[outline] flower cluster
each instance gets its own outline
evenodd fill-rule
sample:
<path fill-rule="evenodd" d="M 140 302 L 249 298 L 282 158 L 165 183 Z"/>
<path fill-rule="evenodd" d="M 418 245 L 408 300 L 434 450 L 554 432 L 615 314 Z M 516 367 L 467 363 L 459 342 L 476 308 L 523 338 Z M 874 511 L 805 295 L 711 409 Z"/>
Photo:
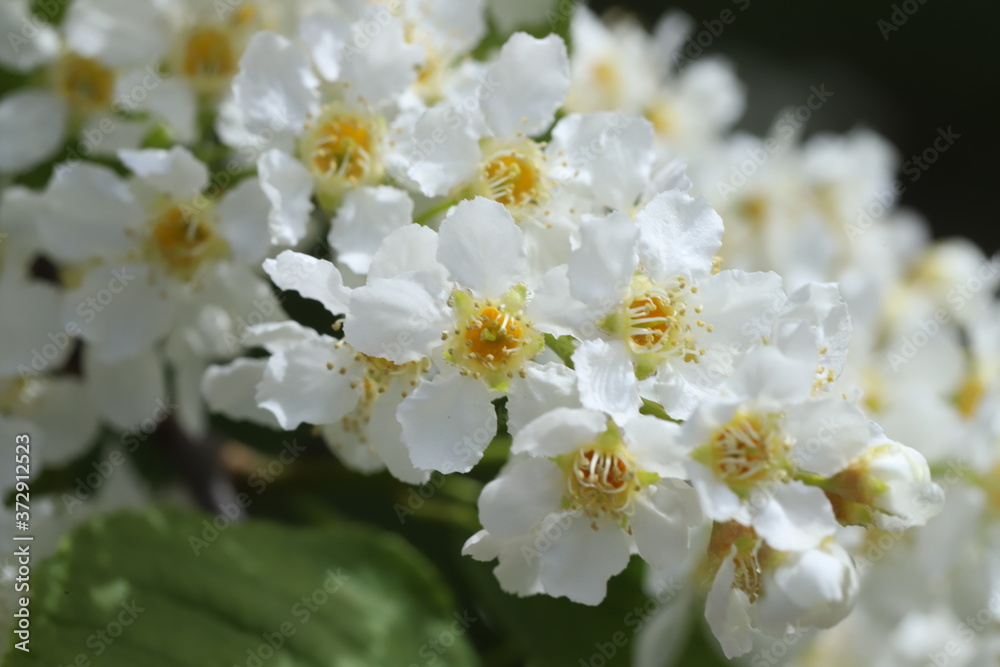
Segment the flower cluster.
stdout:
<path fill-rule="evenodd" d="M 1000 526 L 1000 265 L 964 241 L 929 242 L 923 222 L 891 204 L 893 151 L 870 132 L 800 139 L 779 121 L 768 139 L 731 132 L 745 99 L 731 64 L 707 58 L 676 68 L 691 21 L 669 13 L 651 35 L 627 20 L 604 22 L 580 5 L 570 17 L 571 50 L 560 36 L 511 31 L 546 18 L 528 3 L 457 0 L 356 1 L 258 0 L 237 2 L 73 0 L 60 26 L 33 24 L 25 0 L 0 8 L 0 26 L 35 32 L 0 49 L 0 65 L 28 75 L 26 85 L 0 102 L 0 170 L 15 177 L 58 155 L 60 162 L 40 191 L 13 184 L 1 191 L 0 311 L 17 314 L 0 342 L 0 431 L 38 433 L 47 464 L 70 461 L 104 428 L 128 432 L 165 399 L 185 433 L 203 438 L 211 412 L 283 431 L 312 424 L 344 465 L 364 475 L 384 470 L 405 483 L 424 484 L 433 472 L 469 474 L 492 448 L 505 462 L 477 501 L 481 528 L 463 546 L 467 556 L 492 562 L 502 589 L 518 595 L 547 594 L 595 606 L 605 598 L 607 582 L 638 555 L 655 577 L 678 571 L 705 596 L 705 616 L 728 658 L 852 618 L 830 634 L 794 642 L 802 665 L 821 659 L 830 636 L 847 653 L 893 638 L 881 664 L 898 664 L 912 634 L 948 625 L 979 603 L 1000 583 L 992 555 Z M 866 553 L 891 541 L 890 567 L 939 584 L 931 592 L 899 584 L 890 610 L 880 589 L 891 576 Z M 327 310 L 333 327 L 320 331 L 288 317 L 282 303 L 289 291 Z M 963 651 L 997 650 L 996 618 Z M 487 49 L 489 25 L 510 35 Z"/>

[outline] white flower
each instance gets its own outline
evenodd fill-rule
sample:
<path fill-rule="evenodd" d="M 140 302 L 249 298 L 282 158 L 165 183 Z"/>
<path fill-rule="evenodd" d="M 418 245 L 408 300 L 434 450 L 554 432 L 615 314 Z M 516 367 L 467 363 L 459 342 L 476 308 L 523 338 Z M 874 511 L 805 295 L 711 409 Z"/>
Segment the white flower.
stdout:
<path fill-rule="evenodd" d="M 730 65 L 716 58 L 702 57 L 678 71 L 675 66 L 686 56 L 681 49 L 693 28 L 693 22 L 686 16 L 673 12 L 666 13 L 660 20 L 652 38 L 634 21 L 625 18 L 605 26 L 585 5 L 576 5 L 571 23 L 572 55 L 572 84 L 567 102 L 567 110 L 573 112 L 618 111 L 647 118 L 652 122 L 658 138 L 694 156 L 702 152 L 739 118 L 745 105 L 745 94 Z"/>
<path fill-rule="evenodd" d="M 813 548 L 832 535 L 838 526 L 831 504 L 813 476 L 826 480 L 845 468 L 869 444 L 868 422 L 856 407 L 843 399 L 811 396 L 815 372 L 809 363 L 793 360 L 772 347 L 763 347 L 749 354 L 715 398 L 706 399 L 683 426 L 682 442 L 692 454 L 688 465 L 692 484 L 700 496 L 706 515 L 716 521 L 734 520 L 753 529 L 772 547 L 779 550 L 804 550 Z"/>
<path fill-rule="evenodd" d="M 350 312 L 345 321 L 345 340 L 362 353 L 402 364 L 429 358 L 442 370 L 439 376 L 417 388 L 401 405 L 398 416 L 414 464 L 420 469 L 466 472 L 477 462 L 496 431 L 496 418 L 491 401 L 500 396 L 544 347 L 543 334 L 532 325 L 530 292 L 524 281 L 527 263 L 522 232 L 502 205 L 482 198 L 460 202 L 442 223 L 434 256 L 424 256 L 425 267 L 443 267 L 449 279 L 442 282 L 439 269 L 413 271 L 395 277 L 373 280 L 352 292 Z"/>
<path fill-rule="evenodd" d="M 70 4 L 61 26 L 64 38 L 62 45 L 52 28 L 43 25 L 26 45 L 19 44 L 10 64 L 20 70 L 44 65 L 47 87 L 30 87 L 16 91 L 0 102 L 1 170 L 14 172 L 27 169 L 53 156 L 66 139 L 78 134 L 82 138 L 73 156 L 97 154 L 110 155 L 122 148 L 137 148 L 148 133 L 160 122 L 182 142 L 195 139 L 195 99 L 184 84 L 157 70 L 169 42 L 169 22 L 162 5 L 151 0 L 79 0 Z M 5 32 L 13 39 L 35 23 L 23 17 L 16 31 Z M 0 17 L 12 19 L 27 8 L 14 5 Z M 134 118 L 139 113 L 149 114 L 149 119 Z"/>
<path fill-rule="evenodd" d="M 485 530 L 468 540 L 464 552 L 480 560 L 501 559 L 495 571 L 504 589 L 523 596 L 541 592 L 593 605 L 604 599 L 607 580 L 626 566 L 630 553 L 636 551 L 650 564 L 661 569 L 682 561 L 687 553 L 688 532 L 696 514 L 687 487 L 677 479 L 683 472 L 681 453 L 673 446 L 676 424 L 637 414 L 620 427 L 602 413 L 587 409 L 558 408 L 540 416 L 514 435 L 511 461 L 494 481 L 487 485 L 479 500 L 480 517 Z"/>
<path fill-rule="evenodd" d="M 147 350 L 170 333 L 175 320 L 185 308 L 204 308 L 206 300 L 224 308 L 253 303 L 267 294 L 265 283 L 248 272 L 237 281 L 224 278 L 231 265 L 254 266 L 269 249 L 260 188 L 255 179 L 246 179 L 216 200 L 201 193 L 219 188 L 209 181 L 208 169 L 183 147 L 170 150 L 123 151 L 119 156 L 135 175 L 126 180 L 104 167 L 91 164 L 67 165 L 57 172 L 39 206 L 38 220 L 47 251 L 64 266 L 63 279 L 70 287 L 64 307 L 66 321 L 77 321 L 82 337 L 96 347 L 102 360 L 114 363 Z M 241 309 L 217 327 L 216 337 L 231 331 L 236 317 L 249 314 Z"/>
<path fill-rule="evenodd" d="M 926 459 L 916 450 L 888 439 L 879 427 L 871 423 L 871 444 L 863 454 L 832 478 L 826 489 L 838 502 L 840 520 L 867 525 L 875 525 L 884 530 L 899 532 L 914 526 L 923 525 L 943 508 L 944 490 L 931 480 L 931 474 Z"/>
<path fill-rule="evenodd" d="M 382 104 L 387 109 L 415 75 L 410 57 L 396 58 L 391 50 L 400 46 L 392 31 L 402 29 L 394 17 L 376 41 L 357 54 L 345 49 L 343 38 L 329 46 L 321 39 L 312 44 L 313 61 L 303 48 L 278 34 L 264 31 L 253 36 L 240 62 L 240 71 L 233 81 L 235 122 L 256 137 L 269 137 L 257 161 L 262 187 L 270 203 L 269 224 L 273 242 L 292 245 L 305 237 L 314 193 L 324 211 L 336 212 L 347 194 L 360 187 L 380 185 L 394 150 L 386 117 L 371 104 Z M 350 67 L 388 67 L 407 74 L 405 79 L 381 92 L 362 95 L 363 85 L 383 86 L 393 81 L 378 71 L 342 71 L 330 63 L 325 70 L 319 53 L 329 48 Z M 386 200 L 381 194 L 377 200 L 344 217 L 363 226 Z M 318 16 L 315 24 L 304 23 L 303 31 L 315 29 L 322 33 L 327 21 L 335 25 L 337 30 L 350 32 L 350 26 L 332 17 Z M 314 60 L 320 75 L 344 83 L 337 94 L 330 95 L 313 68 Z M 395 207 L 397 197 L 387 204 Z"/>
<path fill-rule="evenodd" d="M 573 253 L 564 274 L 557 268 L 539 291 L 542 299 L 568 304 L 543 324 L 562 334 L 571 334 L 580 339 L 600 338 L 627 352 L 611 358 L 625 360 L 639 379 L 653 378 L 648 392 L 673 418 L 684 419 L 690 414 L 699 399 L 709 394 L 728 376 L 739 357 L 769 331 L 757 331 L 754 323 L 786 301 L 779 277 L 771 273 L 717 272 L 713 257 L 721 241 L 722 221 L 706 202 L 678 191 L 665 191 L 638 212 L 636 224 L 619 212 L 604 219 L 588 219 L 580 226 L 581 244 Z M 590 374 L 581 373 L 581 384 L 590 384 Z"/>
<path fill-rule="evenodd" d="M 784 638 L 789 631 L 801 632 L 807 628 L 829 628 L 841 621 L 853 609 L 859 589 L 859 578 L 850 555 L 831 539 L 805 550 L 776 552 L 751 533 L 745 535 L 737 528 L 722 526 L 718 529 L 720 543 L 732 543 L 723 555 L 706 602 L 705 617 L 728 659 L 748 653 L 753 647 L 755 629 L 773 638 Z"/>
<path fill-rule="evenodd" d="M 498 57 L 483 74 L 483 83 L 472 98 L 473 110 L 466 108 L 470 99 L 459 94 L 424 112 L 413 129 L 413 144 L 407 174 L 426 196 L 483 196 L 505 204 L 518 221 L 529 211 L 547 203 L 553 186 L 544 146 L 531 138 L 548 129 L 564 99 L 569 84 L 568 61 L 565 44 L 554 34 L 541 40 L 519 32 L 505 43 Z"/>
<path fill-rule="evenodd" d="M 244 343 L 249 346 L 262 346 L 272 355 L 266 359 L 240 359 L 226 366 L 210 368 L 201 387 L 212 409 L 238 419 L 245 419 L 291 431 L 304 422 L 322 427 L 323 438 L 345 464 L 366 474 L 386 468 L 403 482 L 420 483 L 427 481 L 429 472 L 415 469 L 402 442 L 402 431 L 395 415 L 402 400 L 423 380 L 429 365 L 423 358 L 399 364 L 380 356 L 368 356 L 333 336 L 321 334 L 290 321 L 251 327 Z M 352 290 L 344 285 L 340 272 L 332 263 L 292 251 L 283 251 L 277 258 L 264 261 L 265 270 L 280 289 L 298 291 L 302 296 L 319 301 L 332 315 L 350 315 Z M 387 238 L 386 245 L 398 249 L 437 242 L 433 231 L 410 225 Z M 376 259 L 372 266 L 374 275 L 394 275 L 394 270 L 408 268 L 398 252 L 384 261 Z"/>

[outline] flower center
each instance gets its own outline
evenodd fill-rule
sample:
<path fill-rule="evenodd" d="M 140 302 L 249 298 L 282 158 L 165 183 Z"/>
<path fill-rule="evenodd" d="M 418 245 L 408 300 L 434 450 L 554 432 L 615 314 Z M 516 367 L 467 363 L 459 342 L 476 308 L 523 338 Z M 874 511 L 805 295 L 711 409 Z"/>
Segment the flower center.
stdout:
<path fill-rule="evenodd" d="M 194 79 L 211 79 L 228 78 L 236 74 L 238 58 L 228 34 L 219 28 L 205 27 L 194 30 L 189 36 L 183 52 L 182 72 L 188 77 Z"/>
<path fill-rule="evenodd" d="M 987 384 L 983 377 L 978 372 L 971 372 L 959 388 L 955 396 L 955 403 L 960 414 L 966 419 L 971 419 L 976 413 L 987 391 Z"/>
<path fill-rule="evenodd" d="M 451 335 L 446 333 L 443 337 L 450 340 L 444 357 L 459 366 L 462 371 L 483 379 L 493 388 L 505 388 L 507 383 L 526 361 L 535 356 L 544 347 L 544 339 L 524 319 L 522 313 L 526 292 L 522 285 L 513 288 L 500 300 L 478 301 L 465 292 L 457 291 L 453 294 L 453 305 L 457 316 L 455 328 Z"/>
<path fill-rule="evenodd" d="M 227 244 L 216 232 L 207 214 L 195 208 L 182 204 L 173 204 L 154 218 L 149 241 L 149 248 L 151 256 L 166 266 L 169 272 L 184 280 L 190 280 L 204 264 L 222 258 L 228 250 Z"/>
<path fill-rule="evenodd" d="M 660 97 L 647 107 L 644 113 L 644 117 L 652 123 L 655 132 L 658 136 L 664 138 L 671 137 L 676 133 L 678 125 L 677 115 L 670 100 L 665 97 Z"/>
<path fill-rule="evenodd" d="M 358 390 L 359 399 L 356 407 L 341 419 L 341 426 L 345 432 L 353 434 L 362 445 L 367 442 L 366 429 L 371 420 L 374 406 L 377 400 L 388 391 L 392 383 L 397 380 L 402 381 L 404 388 L 402 394 L 405 398 L 410 388 L 418 384 L 418 377 L 429 369 L 430 363 L 428 359 L 402 364 L 398 364 L 382 358 L 356 353 L 353 362 L 363 364 L 362 378 L 351 387 Z M 346 366 L 338 369 L 330 365 L 328 370 L 346 373 Z"/>
<path fill-rule="evenodd" d="M 300 156 L 316 180 L 321 204 L 329 210 L 335 209 L 345 191 L 360 184 L 374 184 L 381 179 L 383 171 L 378 158 L 378 147 L 382 133 L 381 119 L 348 112 L 336 104 L 324 108 L 319 117 L 309 123 L 300 143 Z"/>
<path fill-rule="evenodd" d="M 709 467 L 736 492 L 745 495 L 753 485 L 766 479 L 782 469 L 790 444 L 781 431 L 778 422 L 778 415 L 763 415 L 740 409 L 728 423 L 719 427 L 707 442 L 694 452 L 695 458 Z"/>
<path fill-rule="evenodd" d="M 657 289 L 651 289 L 633 295 L 627 307 L 630 345 L 634 351 L 642 353 L 657 353 L 666 348 L 674 348 L 681 345 L 680 334 L 683 328 L 682 317 L 684 313 L 684 304 L 676 301 L 673 295 L 665 291 Z"/>
<path fill-rule="evenodd" d="M 731 557 L 734 565 L 734 575 L 732 588 L 743 591 L 747 596 L 750 603 L 755 603 L 763 592 L 762 565 L 772 553 L 757 535 L 754 529 L 733 521 L 713 523 L 708 548 L 708 559 L 707 563 L 711 576 L 715 575 L 724 560 Z M 736 546 L 736 553 L 732 553 L 732 546 Z"/>
<path fill-rule="evenodd" d="M 503 367 L 520 352 L 523 347 L 524 328 L 518 320 L 499 308 L 491 305 L 485 307 L 466 321 L 463 336 L 465 349 L 463 357 L 481 370 L 496 370 Z"/>
<path fill-rule="evenodd" d="M 669 357 L 680 357 L 683 361 L 696 363 L 706 351 L 697 347 L 692 327 L 703 327 L 710 333 L 713 327 L 700 320 L 691 321 L 688 316 L 688 304 L 683 291 L 697 292 L 697 287 L 688 286 L 684 277 L 678 277 L 673 285 L 659 286 L 640 273 L 633 278 L 631 291 L 620 309 L 599 322 L 599 326 L 609 333 L 621 336 L 635 356 L 637 377 L 643 379 L 655 373 L 661 363 Z M 693 311 L 700 313 L 702 307 L 696 306 Z"/>
<path fill-rule="evenodd" d="M 539 181 L 537 172 L 532 164 L 524 156 L 514 153 L 496 156 L 484 165 L 485 181 L 489 188 L 490 198 L 506 206 L 514 206 L 523 204 L 532 198 Z"/>
<path fill-rule="evenodd" d="M 96 60 L 71 54 L 63 59 L 56 69 L 56 86 L 59 93 L 74 110 L 86 113 L 108 108 L 111 104 L 114 91 L 115 77 L 113 72 Z"/>
<path fill-rule="evenodd" d="M 634 494 L 640 487 L 634 464 L 624 449 L 586 448 L 577 451 L 567 477 L 566 498 L 572 509 L 581 509 L 588 517 L 595 518 L 608 515 L 620 518 L 629 516 L 634 508 Z"/>
<path fill-rule="evenodd" d="M 13 379 L 0 389 L 0 414 L 17 414 L 34 404 L 39 397 L 43 389 L 42 383 L 37 378 L 26 373 L 22 373 L 20 377 Z"/>
<path fill-rule="evenodd" d="M 544 172 L 545 157 L 538 143 L 530 140 L 525 140 L 512 145 L 498 145 L 492 141 L 484 141 L 483 148 L 484 161 L 480 165 L 479 182 L 476 193 L 503 204 L 517 219 L 526 207 L 545 201 L 548 195 L 548 187 Z"/>

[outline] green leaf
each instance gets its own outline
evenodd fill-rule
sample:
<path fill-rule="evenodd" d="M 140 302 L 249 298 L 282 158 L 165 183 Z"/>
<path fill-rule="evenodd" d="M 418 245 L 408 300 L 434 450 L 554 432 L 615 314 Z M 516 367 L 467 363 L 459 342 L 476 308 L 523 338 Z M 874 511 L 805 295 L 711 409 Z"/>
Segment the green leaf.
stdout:
<path fill-rule="evenodd" d="M 199 665 L 289 667 L 395 667 L 413 664 L 478 665 L 467 633 L 481 622 L 474 612 L 457 608 L 437 573 L 416 550 L 399 537 L 354 524 L 335 524 L 319 529 L 296 529 L 261 521 L 230 525 L 226 517 L 213 518 L 172 508 L 98 518 L 70 535 L 53 558 L 34 564 L 32 579 L 30 654 L 12 647 L 2 664 L 12 667 L 76 664 L 81 654 L 89 664 L 113 667 Z"/>
<path fill-rule="evenodd" d="M 625 572 L 611 579 L 608 586 L 608 595 L 599 606 L 594 607 L 577 604 L 566 599 L 540 595 L 521 598 L 501 591 L 493 572 L 496 562 L 484 563 L 465 558 L 461 563 L 461 568 L 477 598 L 489 612 L 501 632 L 512 640 L 519 650 L 532 658 L 532 665 L 555 667 L 599 664 L 608 667 L 631 667 L 635 631 L 649 619 L 644 607 L 647 599 L 641 585 L 643 566 L 639 558 L 633 558 Z"/>
<path fill-rule="evenodd" d="M 574 366 L 572 360 L 572 355 L 575 351 L 575 340 L 572 336 L 566 335 L 557 338 L 551 334 L 545 334 L 545 343 L 552 351 L 556 353 L 566 366 L 572 369 Z"/>

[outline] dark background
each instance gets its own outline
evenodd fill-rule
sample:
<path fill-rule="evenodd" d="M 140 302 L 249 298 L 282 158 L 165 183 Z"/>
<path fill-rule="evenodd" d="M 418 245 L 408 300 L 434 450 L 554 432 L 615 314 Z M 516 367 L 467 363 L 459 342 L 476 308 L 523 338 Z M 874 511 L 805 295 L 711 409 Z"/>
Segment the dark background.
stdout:
<path fill-rule="evenodd" d="M 897 147 L 902 162 L 930 147 L 941 129 L 949 126 L 962 137 L 914 182 L 900 174 L 907 187 L 902 204 L 915 208 L 929 221 L 937 237 L 968 235 L 990 254 L 1000 249 L 995 180 L 1000 153 L 997 125 L 1000 118 L 1000 3 L 944 0 L 836 0 L 751 0 L 743 12 L 748 0 L 592 0 L 588 3 L 599 14 L 612 5 L 624 6 L 650 26 L 666 9 L 682 9 L 696 21 L 696 34 L 728 8 L 737 16 L 704 51 L 729 57 L 748 89 L 748 110 L 740 127 L 763 135 L 780 110 L 803 103 L 810 85 L 824 83 L 836 96 L 812 116 L 808 130 L 843 132 L 859 126 L 874 129 Z M 877 22 L 891 22 L 894 6 L 915 10 L 900 27 L 884 38 Z"/>

